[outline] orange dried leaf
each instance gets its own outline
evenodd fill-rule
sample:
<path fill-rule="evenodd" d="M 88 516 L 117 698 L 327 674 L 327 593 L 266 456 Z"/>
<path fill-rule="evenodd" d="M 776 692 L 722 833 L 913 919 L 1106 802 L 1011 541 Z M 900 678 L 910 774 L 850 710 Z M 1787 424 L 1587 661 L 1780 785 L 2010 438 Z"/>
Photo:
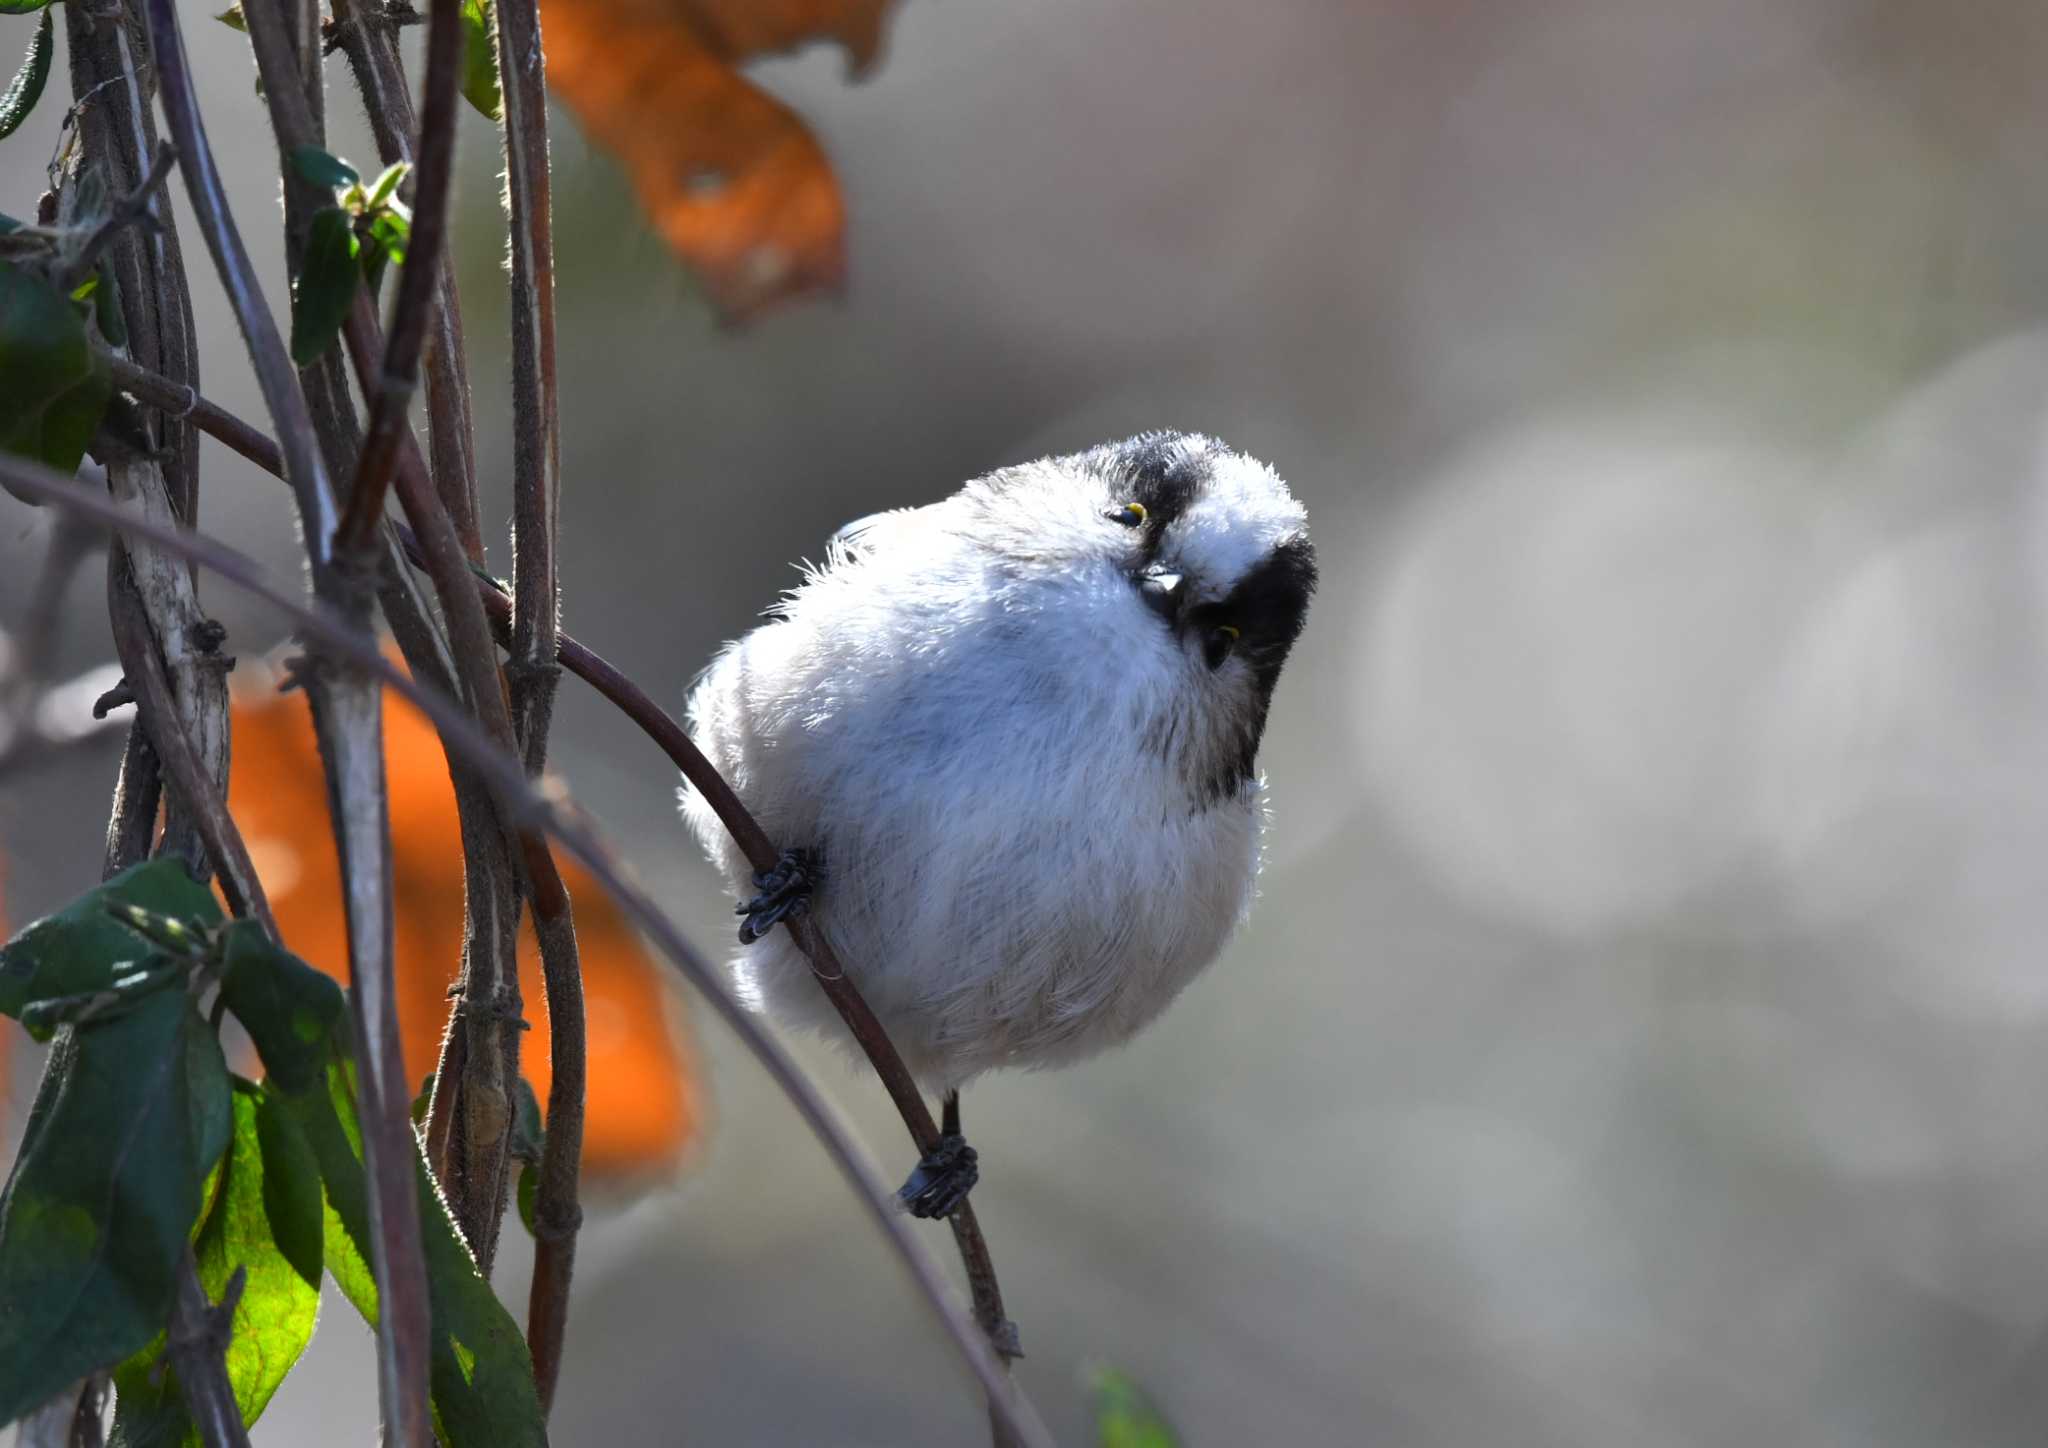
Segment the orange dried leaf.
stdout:
<path fill-rule="evenodd" d="M 574 900 L 585 983 L 589 1069 L 584 1162 L 592 1172 L 644 1170 L 673 1162 L 700 1130 L 702 1105 L 693 1063 L 669 1027 L 670 1002 L 638 937 L 594 880 L 572 862 L 563 861 L 563 876 Z M 325 792 L 309 712 L 301 695 L 238 687 L 232 702 L 233 754 L 228 797 L 288 947 L 344 983 L 348 969 L 339 872 L 327 821 Z M 394 863 L 396 990 L 406 1068 L 415 1081 L 434 1068 L 461 949 L 464 890 L 460 831 L 444 755 L 430 724 L 388 691 L 385 726 Z M 528 920 L 521 933 L 520 990 L 536 1029 L 525 1036 L 523 1070 L 545 1103 L 551 1072 L 537 946 Z"/>
<path fill-rule="evenodd" d="M 798 116 L 735 72 L 734 65 L 754 55 L 787 50 L 816 39 L 833 39 L 844 45 L 856 75 L 874 61 L 890 0 L 773 0 L 755 6 L 732 0 L 544 0 L 543 17 L 549 84 L 577 115 L 590 139 L 620 159 L 655 230 L 700 278 L 714 304 L 728 320 L 745 320 L 777 302 L 840 288 L 845 274 L 845 201 L 823 149 Z"/>

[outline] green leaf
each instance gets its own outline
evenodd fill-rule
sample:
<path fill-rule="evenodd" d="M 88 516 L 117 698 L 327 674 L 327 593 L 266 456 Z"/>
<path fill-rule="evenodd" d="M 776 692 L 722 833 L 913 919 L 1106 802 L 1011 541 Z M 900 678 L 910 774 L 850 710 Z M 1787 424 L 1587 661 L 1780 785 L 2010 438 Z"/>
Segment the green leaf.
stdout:
<path fill-rule="evenodd" d="M 542 1111 L 535 1090 L 523 1076 L 518 1079 L 515 1094 L 515 1109 L 508 1154 L 524 1162 L 537 1162 L 541 1156 L 545 1135 Z"/>
<path fill-rule="evenodd" d="M 127 334 L 118 281 L 113 271 L 103 264 L 96 273 L 99 284 L 93 292 L 96 325 L 103 339 L 112 346 L 119 348 L 127 345 Z"/>
<path fill-rule="evenodd" d="M 91 349 L 83 320 L 62 291 L 15 263 L 0 262 L 0 450 L 43 462 L 59 472 L 75 471 L 113 393 L 105 362 Z"/>
<path fill-rule="evenodd" d="M 83 895 L 56 914 L 31 923 L 0 949 L 0 1013 L 18 1016 L 28 1003 L 111 989 L 117 980 L 143 968 L 158 951 L 154 944 L 115 918 L 109 907 L 137 908 L 156 918 L 174 920 L 195 931 L 210 931 L 222 918 L 212 892 L 193 879 L 179 859 L 162 856 L 126 871 Z"/>
<path fill-rule="evenodd" d="M 450 1448 L 522 1448 L 547 1442 L 527 1346 L 517 1326 L 479 1272 L 421 1158 L 415 1157 L 430 1303 L 432 1343 L 431 1394 L 435 1412 Z M 365 1181 L 350 1064 L 338 1057 L 330 1063 L 327 1092 L 309 1091 L 286 1099 L 319 1160 L 333 1216 L 327 1238 L 327 1266 L 348 1299 L 374 1328 L 378 1310 L 376 1289 L 367 1269 L 370 1242 Z"/>
<path fill-rule="evenodd" d="M 290 351 L 295 364 L 303 368 L 318 360 L 335 339 L 349 312 L 360 277 L 357 262 L 360 245 L 352 229 L 352 218 L 340 208 L 322 208 L 311 220 L 302 273 L 294 285 Z"/>
<path fill-rule="evenodd" d="M 246 34 L 248 30 L 246 19 L 241 5 L 237 3 L 225 11 L 216 14 L 213 18 L 233 29 Z"/>
<path fill-rule="evenodd" d="M 42 94 L 49 73 L 54 45 L 52 17 L 45 7 L 38 29 L 31 40 L 21 68 L 0 98 L 0 139 L 10 135 L 25 121 Z"/>
<path fill-rule="evenodd" d="M 529 1235 L 537 1235 L 536 1216 L 539 1175 L 538 1166 L 532 1162 L 525 1162 L 521 1167 L 516 1190 L 516 1201 L 519 1218 Z"/>
<path fill-rule="evenodd" d="M 302 178 L 313 184 L 337 190 L 360 183 L 360 175 L 350 163 L 316 146 L 302 145 L 293 148 L 289 156 L 292 167 Z"/>
<path fill-rule="evenodd" d="M 398 161 L 385 168 L 375 179 L 368 189 L 365 204 L 368 209 L 375 210 L 391 200 L 399 186 L 412 169 L 410 162 Z"/>
<path fill-rule="evenodd" d="M 227 925 L 224 935 L 225 964 L 220 989 L 228 1008 L 248 1031 L 268 1073 L 287 1092 L 302 1092 L 323 1081 L 331 1041 L 346 1009 L 343 993 L 334 981 L 271 941 L 258 922 L 243 919 Z"/>
<path fill-rule="evenodd" d="M 1180 1439 L 1142 1390 L 1126 1374 L 1111 1368 L 1102 1368 L 1091 1374 L 1091 1385 L 1096 1398 L 1097 1442 L 1100 1448 L 1177 1448 Z"/>
<path fill-rule="evenodd" d="M 211 1212 L 194 1245 L 199 1277 L 209 1297 L 219 1301 L 235 1271 L 245 1272 L 243 1291 L 234 1314 L 225 1365 L 245 1425 L 253 1425 L 311 1339 L 320 1295 L 322 1203 L 318 1165 L 297 1126 L 275 1097 L 238 1078 L 232 1093 L 234 1137 Z M 204 1448 L 199 1433 L 187 1414 L 174 1368 L 160 1369 L 162 1338 L 116 1369 L 117 1407 L 112 1448 Z"/>
<path fill-rule="evenodd" d="M 45 9 L 51 0 L 0 0 L 0 14 L 26 14 Z"/>
<path fill-rule="evenodd" d="M 226 1148 L 231 1130 L 228 1077 L 217 1039 L 184 992 L 160 992 L 124 1015 L 65 1032 L 51 1055 L 23 1144 L 0 1205 L 0 1424 L 13 1420 L 86 1374 L 124 1360 L 158 1336 L 169 1314 L 175 1266 L 200 1212 L 205 1177 Z"/>
<path fill-rule="evenodd" d="M 499 120 L 502 109 L 502 94 L 493 34 L 492 6 L 483 0 L 462 0 L 462 15 L 464 34 L 464 70 L 461 92 L 477 111 L 493 121 Z"/>
<path fill-rule="evenodd" d="M 399 208 L 399 203 L 391 202 L 371 218 L 368 238 L 363 242 L 362 257 L 366 282 L 374 291 L 380 284 L 387 261 L 403 265 L 410 236 L 410 221 Z"/>

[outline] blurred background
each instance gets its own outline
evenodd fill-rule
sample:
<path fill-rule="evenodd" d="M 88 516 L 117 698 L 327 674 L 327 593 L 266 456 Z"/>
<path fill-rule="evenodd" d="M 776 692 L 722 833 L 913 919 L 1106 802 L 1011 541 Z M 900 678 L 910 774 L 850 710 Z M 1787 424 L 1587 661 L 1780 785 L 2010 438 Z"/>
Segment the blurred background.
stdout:
<path fill-rule="evenodd" d="M 1146 1386 L 1191 1445 L 2037 1444 L 2048 1427 L 2048 638 L 2048 86 L 2048 10 L 2028 1 L 1740 0 L 1723 3 L 907 3 L 863 84 L 823 47 L 748 72 L 805 116 L 830 152 L 851 208 L 846 294 L 726 331 L 639 219 L 619 170 L 556 117 L 566 625 L 673 705 L 717 643 L 742 631 L 845 519 L 938 496 L 987 468 L 1158 426 L 1210 431 L 1275 464 L 1309 507 L 1325 583 L 1277 698 L 1265 755 L 1274 819 L 1261 906 L 1225 958 L 1128 1050 L 1054 1075 L 995 1077 L 971 1091 L 982 1216 L 1028 1351 L 1020 1375 L 1064 1443 L 1090 1441 L 1086 1368 L 1112 1363 Z M 973 1442 L 984 1430 L 976 1394 L 823 1157 L 727 1033 L 684 999 L 707 1083 L 706 1128 L 679 1170 L 601 1195 L 584 1238 L 555 1441 L 877 1445 Z M 666 762 L 570 681 L 553 752 L 557 766 L 707 950 L 728 939 L 727 902 L 675 819 Z M 115 746 L 76 749 L 0 792 L 8 910 L 18 923 L 69 897 L 95 872 Z M 493 133 L 467 113 L 457 238 L 486 478 L 510 472 Z M 282 296 L 274 175 L 242 38 L 191 13 L 192 45 L 245 231 Z M 261 1442 L 362 1443 L 375 1420 L 367 1334 L 337 1305 L 257 1434 Z M 281 569 L 298 556 L 283 490 L 208 444 L 204 523 Z M 261 408 L 187 219 L 210 395 L 250 417 Z M 873 1081 L 807 1042 L 809 1060 L 893 1176 L 912 1153 Z M 21 618 L 49 519 L 0 502 L 0 622 Z M 70 671 L 111 657 L 98 568 L 75 585 L 60 646 Z M 39 192 L 60 105 L 0 148 L 6 210 Z M 278 620 L 206 587 L 245 658 L 280 640 Z M 339 151 L 370 155 L 339 59 L 329 66 Z M 17 1041 L 0 1135 L 18 1134 L 36 1061 Z M 509 1230 L 499 1286 L 524 1302 L 524 1237 Z"/>

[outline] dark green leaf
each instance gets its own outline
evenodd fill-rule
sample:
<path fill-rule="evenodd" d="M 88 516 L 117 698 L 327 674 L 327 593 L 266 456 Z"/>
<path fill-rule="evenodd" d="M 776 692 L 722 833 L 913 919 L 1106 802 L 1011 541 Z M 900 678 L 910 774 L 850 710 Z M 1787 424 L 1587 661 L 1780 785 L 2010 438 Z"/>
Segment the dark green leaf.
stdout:
<path fill-rule="evenodd" d="M 216 14 L 213 18 L 235 30 L 247 34 L 247 22 L 241 6 L 238 2 L 225 11 Z"/>
<path fill-rule="evenodd" d="M 435 1412 L 450 1448 L 522 1448 L 547 1442 L 527 1347 L 518 1327 L 477 1269 L 421 1159 L 415 1158 L 432 1320 L 431 1393 Z M 318 1157 L 333 1214 L 327 1241 L 327 1265 L 345 1294 L 372 1325 L 376 1323 L 377 1297 L 366 1267 L 370 1244 L 366 1193 L 350 1066 L 338 1058 L 330 1067 L 328 1092 L 311 1091 L 287 1099 Z"/>
<path fill-rule="evenodd" d="M 169 1312 L 174 1269 L 200 1211 L 204 1179 L 227 1146 L 231 1128 L 228 1077 L 217 1039 L 182 991 L 154 994 L 120 1017 L 68 1031 L 53 1051 L 19 1156 L 0 1203 L 0 1421 L 9 1422 L 91 1371 L 117 1363 L 147 1345 L 161 1330 Z"/>
<path fill-rule="evenodd" d="M 248 1031 L 269 1075 L 287 1092 L 302 1092 L 323 1081 L 332 1038 L 345 1010 L 345 999 L 337 983 L 271 941 L 257 922 L 246 920 L 232 922 L 224 932 L 225 965 L 220 988 L 228 1008 Z"/>
<path fill-rule="evenodd" d="M 1179 1438 L 1147 1396 L 1127 1374 L 1105 1367 L 1093 1373 L 1091 1385 L 1096 1397 L 1097 1442 L 1100 1448 L 1177 1448 Z"/>
<path fill-rule="evenodd" d="M 32 38 L 21 68 L 0 99 L 0 139 L 10 135 L 24 122 L 41 96 L 49 73 L 53 49 L 53 26 L 50 12 L 45 7 L 36 34 Z"/>
<path fill-rule="evenodd" d="M 222 917 L 211 891 L 192 879 L 179 859 L 162 857 L 132 868 L 79 897 L 63 910 L 30 924 L 0 949 L 0 1013 L 17 1015 L 27 1003 L 110 989 L 116 980 L 146 965 L 157 947 L 112 916 L 108 907 L 116 905 L 138 908 L 199 930 L 210 930 Z"/>
<path fill-rule="evenodd" d="M 373 211 L 392 199 L 397 189 L 411 169 L 410 162 L 398 161 L 385 168 L 367 189 L 365 206 Z"/>
<path fill-rule="evenodd" d="M 428 1073 L 424 1078 L 411 1106 L 411 1118 L 416 1128 L 424 1125 L 430 1109 L 432 1093 L 436 1078 L 436 1073 Z"/>
<path fill-rule="evenodd" d="M 544 1127 L 541 1107 L 530 1083 L 523 1076 L 516 1082 L 515 1109 L 509 1153 L 521 1161 L 538 1162 L 544 1143 Z"/>
<path fill-rule="evenodd" d="M 463 0 L 462 11 L 464 34 L 464 72 L 462 82 L 462 93 L 475 109 L 494 122 L 501 117 L 502 95 L 493 35 L 492 7 L 483 0 Z"/>
<path fill-rule="evenodd" d="M 35 459 L 61 472 L 74 472 L 100 422 L 113 389 L 105 364 L 89 344 L 84 322 L 64 294 L 40 277 L 12 263 L 0 262 L 0 450 Z"/>
<path fill-rule="evenodd" d="M 99 284 L 93 294 L 96 324 L 103 339 L 113 347 L 126 347 L 127 333 L 117 278 L 111 269 L 102 264 L 97 273 Z"/>
<path fill-rule="evenodd" d="M 45 9 L 51 0 L 0 0 L 0 14 L 26 14 Z"/>
<path fill-rule="evenodd" d="M 292 310 L 291 358 L 302 368 L 318 360 L 334 340 L 347 316 L 359 281 L 358 257 L 359 245 L 352 228 L 352 218 L 339 208 L 326 208 L 316 213 L 311 221 L 302 274 L 295 283 Z"/>
<path fill-rule="evenodd" d="M 516 1189 L 517 1211 L 522 1224 L 530 1235 L 537 1235 L 536 1216 L 539 1171 L 535 1162 L 522 1163 Z"/>
<path fill-rule="evenodd" d="M 293 168 L 303 179 L 313 184 L 338 189 L 359 183 L 361 178 L 355 168 L 344 160 L 318 147 L 307 145 L 293 147 L 289 157 Z"/>
<path fill-rule="evenodd" d="M 219 1301 L 236 1270 L 245 1272 L 243 1291 L 233 1318 L 225 1365 L 245 1424 L 253 1425 L 311 1338 L 318 1304 L 322 1207 L 317 1163 L 295 1124 L 275 1098 L 251 1083 L 237 1080 L 233 1092 L 233 1142 L 209 1216 L 194 1245 L 200 1279 L 209 1297 Z M 116 1369 L 117 1403 L 113 1448 L 203 1448 L 200 1436 L 188 1417 L 174 1370 L 156 1370 L 163 1352 L 161 1339 Z"/>

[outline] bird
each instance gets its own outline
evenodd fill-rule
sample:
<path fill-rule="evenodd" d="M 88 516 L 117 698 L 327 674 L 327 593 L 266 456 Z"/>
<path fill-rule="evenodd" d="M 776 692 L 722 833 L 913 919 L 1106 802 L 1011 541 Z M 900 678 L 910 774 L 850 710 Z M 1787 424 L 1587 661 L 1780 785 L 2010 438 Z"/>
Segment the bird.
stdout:
<path fill-rule="evenodd" d="M 1267 813 L 1258 753 L 1281 670 L 1304 625 L 1318 574 L 1304 509 L 1272 468 L 1203 434 L 1160 431 L 989 472 L 930 505 L 881 512 L 843 527 L 757 626 L 722 649 L 689 689 L 689 732 L 783 854 L 774 869 L 756 873 L 701 794 L 683 785 L 682 816 L 742 902 L 732 984 L 742 1002 L 787 1025 L 853 1044 L 783 921 L 807 914 L 885 1027 L 920 1086 L 943 1096 L 944 1132 L 898 1194 L 914 1216 L 947 1217 L 979 1180 L 978 1155 L 962 1136 L 959 1090 L 985 1071 L 1072 1063 L 1132 1037 L 1217 957 L 1253 901 Z"/>

